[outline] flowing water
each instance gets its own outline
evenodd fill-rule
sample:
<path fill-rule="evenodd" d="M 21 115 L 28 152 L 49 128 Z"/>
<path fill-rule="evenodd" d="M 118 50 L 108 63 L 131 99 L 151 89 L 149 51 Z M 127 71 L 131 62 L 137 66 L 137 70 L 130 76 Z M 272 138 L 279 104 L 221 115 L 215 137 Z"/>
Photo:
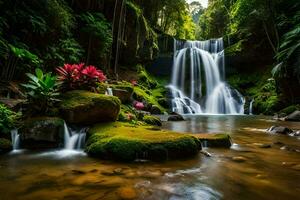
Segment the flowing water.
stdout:
<path fill-rule="evenodd" d="M 226 83 L 225 78 L 225 68 L 223 39 L 215 39 L 217 40 L 197 41 L 174 41 L 174 57 L 171 84 L 168 86 L 172 94 L 172 107 L 173 111 L 182 114 L 244 114 L 244 98 L 238 91 Z"/>
<path fill-rule="evenodd" d="M 161 163 L 145 162 L 126 164 L 100 160 L 88 157 L 83 154 L 61 158 L 47 154 L 47 152 L 37 152 L 25 151 L 20 154 L 6 154 L 0 156 L 0 200 L 34 200 L 39 199 L 43 200 L 62 199 L 86 199 L 90 200 L 103 199 L 113 200 L 125 195 L 138 199 L 161 200 L 175 200 L 235 199 L 299 199 L 300 187 L 300 140 L 296 137 L 264 133 L 267 128 L 277 124 L 287 126 L 293 129 L 300 129 L 300 123 L 284 122 L 276 122 L 267 117 L 247 116 L 190 116 L 187 121 L 179 122 L 165 122 L 163 126 L 168 129 L 179 131 L 196 133 L 207 132 L 211 133 L 228 132 L 231 136 L 234 144 L 231 149 L 205 148 L 212 155 L 210 157 L 200 154 L 194 158 L 176 161 L 169 161 Z M 270 148 L 261 148 L 270 146 Z"/>
<path fill-rule="evenodd" d="M 20 136 L 17 129 L 15 129 L 11 131 L 11 138 L 12 142 L 13 150 L 16 151 L 20 148 Z"/>
<path fill-rule="evenodd" d="M 249 115 L 253 115 L 253 106 L 254 100 L 253 98 L 250 102 L 249 109 Z"/>

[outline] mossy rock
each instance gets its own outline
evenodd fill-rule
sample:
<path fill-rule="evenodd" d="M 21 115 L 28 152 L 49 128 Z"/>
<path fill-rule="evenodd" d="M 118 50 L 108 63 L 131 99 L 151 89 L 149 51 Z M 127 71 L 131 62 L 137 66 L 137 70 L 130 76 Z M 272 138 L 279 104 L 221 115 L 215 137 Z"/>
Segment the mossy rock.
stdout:
<path fill-rule="evenodd" d="M 122 104 L 121 107 L 120 113 L 119 114 L 118 121 L 125 122 L 129 122 L 133 120 L 137 120 L 137 114 L 134 108 L 130 105 L 126 105 Z"/>
<path fill-rule="evenodd" d="M 22 122 L 23 126 L 19 129 L 21 144 L 22 148 L 33 149 L 56 148 L 60 147 L 63 145 L 64 137 L 64 120 L 60 118 L 54 117 L 38 117 L 34 118 L 28 119 Z"/>
<path fill-rule="evenodd" d="M 228 148 L 232 145 L 230 136 L 227 134 L 193 134 L 193 136 L 197 137 L 201 142 L 203 144 L 208 147 L 217 147 Z"/>
<path fill-rule="evenodd" d="M 116 121 L 118 117 L 120 110 L 120 106 L 121 102 L 117 97 L 104 95 L 90 92 L 86 91 L 74 90 L 76 91 L 71 91 L 65 94 L 61 103 L 60 108 L 63 117 L 68 123 L 77 124 L 82 124 L 87 125 L 102 122 L 107 122 Z"/>
<path fill-rule="evenodd" d="M 10 140 L 4 138 L 0 138 L 0 153 L 4 153 L 12 150 L 12 144 Z"/>
<path fill-rule="evenodd" d="M 153 128 L 149 126 L 136 126 L 126 123 L 116 122 L 114 123 L 98 124 L 89 130 L 86 148 L 86 152 L 91 156 L 107 159 L 121 161 L 132 161 L 136 159 L 162 160 L 169 159 L 177 159 L 189 157 L 197 154 L 201 147 L 200 141 L 195 137 L 188 134 L 184 134 L 163 130 Z"/>
<path fill-rule="evenodd" d="M 283 109 L 278 112 L 279 114 L 283 114 L 288 115 L 292 113 L 297 110 L 300 110 L 300 106 L 298 105 L 293 105 L 289 106 Z"/>
<path fill-rule="evenodd" d="M 162 124 L 161 120 L 157 117 L 149 115 L 146 115 L 143 117 L 143 121 L 148 124 L 151 125 L 158 126 L 162 126 Z"/>

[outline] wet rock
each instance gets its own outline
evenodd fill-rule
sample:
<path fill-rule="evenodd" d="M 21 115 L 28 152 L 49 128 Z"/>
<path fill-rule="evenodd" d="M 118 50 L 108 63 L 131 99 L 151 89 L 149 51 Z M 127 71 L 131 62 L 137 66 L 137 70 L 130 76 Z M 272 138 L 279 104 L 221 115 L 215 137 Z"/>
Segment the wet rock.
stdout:
<path fill-rule="evenodd" d="M 300 135 L 300 131 L 295 131 L 292 133 L 288 135 L 295 137 L 299 137 Z"/>
<path fill-rule="evenodd" d="M 76 175 L 81 175 L 85 174 L 85 172 L 80 170 L 72 170 L 72 173 Z"/>
<path fill-rule="evenodd" d="M 60 110 L 63 117 L 68 123 L 84 125 L 88 125 L 100 122 L 107 122 L 116 121 L 119 114 L 121 101 L 117 97 L 98 94 L 86 91 L 75 90 L 75 91 L 68 92 L 64 95 L 62 100 L 60 104 Z"/>
<path fill-rule="evenodd" d="M 232 159 L 234 162 L 238 162 L 241 163 L 247 161 L 247 159 L 246 158 L 241 156 L 236 156 L 238 157 L 232 157 Z"/>
<path fill-rule="evenodd" d="M 9 151 L 12 150 L 12 144 L 10 140 L 4 138 L 0 138 L 0 153 L 4 153 Z"/>
<path fill-rule="evenodd" d="M 270 148 L 273 146 L 270 144 L 266 144 L 258 143 L 254 143 L 254 145 L 258 146 L 260 148 Z"/>
<path fill-rule="evenodd" d="M 298 110 L 296 111 L 295 111 L 289 115 L 284 119 L 287 121 L 300 121 L 300 111 Z"/>
<path fill-rule="evenodd" d="M 122 187 L 120 188 L 119 188 L 117 192 L 119 197 L 122 199 L 126 200 L 135 199 L 137 198 L 137 194 L 136 190 L 132 187 Z"/>
<path fill-rule="evenodd" d="M 300 152 L 299 148 L 298 150 L 297 147 L 289 146 L 284 146 L 279 149 L 284 150 L 292 152 Z"/>
<path fill-rule="evenodd" d="M 22 148 L 33 149 L 54 148 L 57 148 L 63 145 L 64 131 L 64 122 L 62 119 L 53 117 L 40 117 L 36 118 L 32 118 L 24 121 L 21 129 L 19 129 L 20 137 L 21 144 Z"/>
<path fill-rule="evenodd" d="M 121 89 L 113 89 L 113 95 L 119 98 L 123 104 L 131 102 L 132 92 L 130 93 L 129 91 Z"/>
<path fill-rule="evenodd" d="M 169 115 L 168 121 L 185 121 L 183 117 L 177 113 L 173 112 L 174 113 L 171 113 L 170 117 Z"/>
<path fill-rule="evenodd" d="M 88 172 L 93 173 L 95 173 L 99 171 L 97 169 L 93 169 Z"/>
<path fill-rule="evenodd" d="M 208 152 L 204 150 L 202 150 L 199 152 L 207 157 L 212 157 L 212 155 Z"/>
<path fill-rule="evenodd" d="M 161 109 L 157 106 L 156 105 L 152 105 L 150 111 L 151 114 L 157 115 L 162 114 L 162 113 Z"/>
<path fill-rule="evenodd" d="M 143 117 L 143 121 L 148 124 L 151 125 L 158 126 L 162 126 L 162 122 L 161 122 L 160 118 L 154 116 L 148 115 L 147 115 Z"/>
<path fill-rule="evenodd" d="M 266 131 L 273 134 L 282 134 L 287 135 L 293 132 L 294 131 L 289 128 L 281 126 L 273 126 Z"/>

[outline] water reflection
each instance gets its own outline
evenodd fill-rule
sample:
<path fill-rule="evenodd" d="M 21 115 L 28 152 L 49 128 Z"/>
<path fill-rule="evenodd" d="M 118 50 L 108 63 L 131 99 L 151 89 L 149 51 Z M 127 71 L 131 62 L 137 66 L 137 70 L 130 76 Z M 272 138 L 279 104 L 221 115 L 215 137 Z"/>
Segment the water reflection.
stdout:
<path fill-rule="evenodd" d="M 213 157 L 207 157 L 201 154 L 193 159 L 166 162 L 162 163 L 119 163 L 97 160 L 81 154 L 64 157 L 62 151 L 42 152 L 34 152 L 26 151 L 15 154 L 8 154 L 0 156 L 0 200 L 67 199 L 110 199 L 121 199 L 126 195 L 133 195 L 135 199 L 163 200 L 184 199 L 190 200 L 207 199 L 275 199 L 298 199 L 300 191 L 300 150 L 300 142 L 297 138 L 283 135 L 267 134 L 264 130 L 274 125 L 280 125 L 287 126 L 293 129 L 300 129 L 299 123 L 283 122 L 276 122 L 267 117 L 243 116 L 200 116 L 194 117 L 186 116 L 187 121 L 179 122 L 164 122 L 164 128 L 179 131 L 198 133 L 205 133 L 228 132 L 231 136 L 234 143 L 231 149 L 206 149 Z"/>

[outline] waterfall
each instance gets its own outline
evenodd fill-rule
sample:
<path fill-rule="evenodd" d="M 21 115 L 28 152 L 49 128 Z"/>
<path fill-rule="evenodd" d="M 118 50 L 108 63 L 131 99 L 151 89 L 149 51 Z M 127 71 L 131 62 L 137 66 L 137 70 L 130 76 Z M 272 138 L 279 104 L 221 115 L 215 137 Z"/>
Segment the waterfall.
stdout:
<path fill-rule="evenodd" d="M 18 150 L 20 147 L 20 136 L 17 129 L 15 129 L 11 131 L 11 137 L 13 150 Z"/>
<path fill-rule="evenodd" d="M 69 129 L 66 123 L 64 125 L 64 149 L 67 150 L 81 150 L 84 148 L 86 135 L 86 128 L 79 129 L 77 130 L 73 130 Z"/>
<path fill-rule="evenodd" d="M 249 115 L 253 115 L 253 107 L 254 99 L 252 99 L 249 106 Z"/>
<path fill-rule="evenodd" d="M 172 96 L 172 111 L 181 114 L 244 114 L 244 105 L 245 101 L 243 96 L 235 89 L 225 82 L 225 61 L 224 54 L 223 39 L 214 39 L 216 40 L 198 41 L 180 41 L 174 40 L 174 57 L 171 84 L 167 87 L 170 89 Z"/>
<path fill-rule="evenodd" d="M 107 88 L 106 95 L 113 96 L 113 92 L 112 88 Z"/>

